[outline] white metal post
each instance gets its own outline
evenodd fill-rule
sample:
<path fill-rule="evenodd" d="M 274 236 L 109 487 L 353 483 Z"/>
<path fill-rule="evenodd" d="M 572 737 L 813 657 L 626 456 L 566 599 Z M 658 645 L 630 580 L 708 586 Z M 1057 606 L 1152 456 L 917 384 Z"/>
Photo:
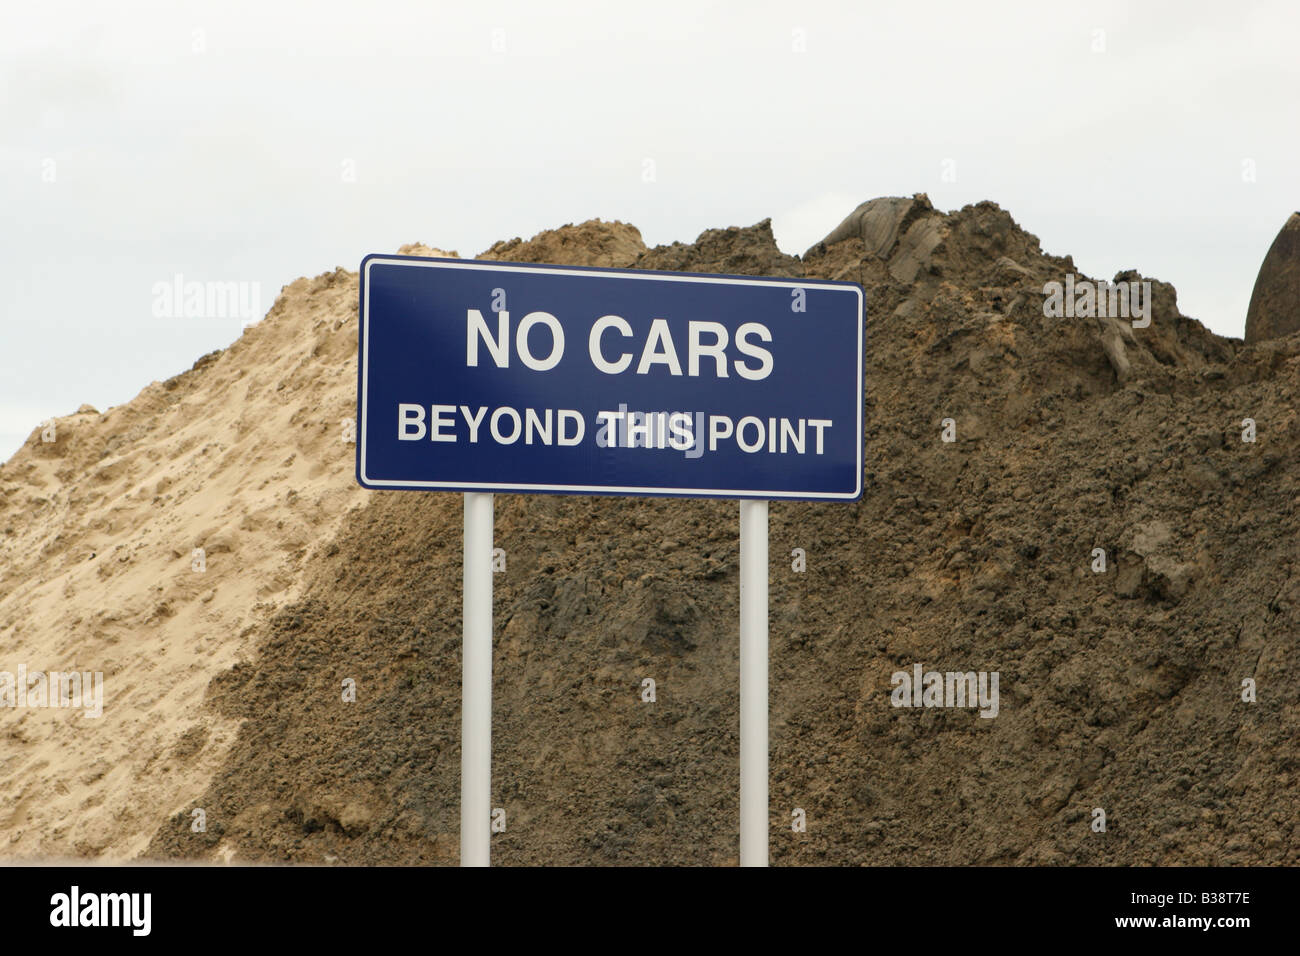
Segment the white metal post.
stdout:
<path fill-rule="evenodd" d="M 490 493 L 464 493 L 463 632 L 461 822 L 460 866 L 490 866 L 491 794 L 491 714 L 492 710 L 493 594 L 492 562 L 494 509 L 494 496 Z"/>
<path fill-rule="evenodd" d="M 769 862 L 769 790 L 768 668 L 769 664 L 768 529 L 768 502 L 764 500 L 740 500 L 740 865 L 766 867 Z"/>

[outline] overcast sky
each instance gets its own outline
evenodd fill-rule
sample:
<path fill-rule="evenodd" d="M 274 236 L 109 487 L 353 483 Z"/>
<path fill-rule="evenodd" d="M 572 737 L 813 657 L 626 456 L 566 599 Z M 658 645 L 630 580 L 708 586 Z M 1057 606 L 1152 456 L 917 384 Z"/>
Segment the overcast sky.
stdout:
<path fill-rule="evenodd" d="M 240 335 L 239 319 L 155 317 L 155 284 L 184 281 L 260 283 L 262 313 L 285 283 L 415 241 L 474 255 L 496 241 L 594 217 L 633 222 L 651 246 L 771 217 L 780 247 L 801 254 L 865 198 L 925 192 L 943 210 L 993 199 L 1055 254 L 1072 254 L 1081 271 L 1106 278 L 1127 267 L 1176 284 L 1181 308 L 1221 334 L 1240 336 L 1254 277 L 1271 240 L 1300 201 L 1300 3 L 1284 2 L 765 3 L 277 2 L 5 2 L 0 17 L 0 461 L 44 419 L 89 403 L 104 411 Z"/>

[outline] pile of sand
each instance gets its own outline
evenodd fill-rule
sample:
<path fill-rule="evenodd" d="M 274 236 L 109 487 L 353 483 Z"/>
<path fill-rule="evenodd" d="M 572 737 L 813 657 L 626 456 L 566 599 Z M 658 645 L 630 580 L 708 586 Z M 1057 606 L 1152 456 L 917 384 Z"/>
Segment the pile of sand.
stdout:
<path fill-rule="evenodd" d="M 988 202 L 945 215 L 920 196 L 869 202 L 801 258 L 780 253 L 765 222 L 648 250 L 628 225 L 589 222 L 493 246 L 487 258 L 857 280 L 868 290 L 865 495 L 859 504 L 772 504 L 772 851 L 774 863 L 1295 863 L 1300 597 L 1300 334 L 1245 346 L 1180 315 L 1173 286 L 1154 280 L 1152 326 L 1045 315 L 1043 284 L 1077 271 Z M 0 666 L 101 668 L 109 684 L 102 721 L 52 711 L 2 714 L 6 855 L 136 855 L 359 863 L 456 861 L 459 806 L 460 497 L 357 490 L 339 422 L 353 414 L 356 274 L 341 271 L 290 285 L 267 318 L 229 349 L 117 410 L 62 419 L 56 444 L 33 438 L 0 472 Z M 507 550 L 507 573 L 497 576 L 493 802 L 508 815 L 492 846 L 496 863 L 734 863 L 737 838 L 737 517 L 734 503 L 498 495 L 496 543 Z M 891 673 L 912 667 L 1000 672 L 1000 715 L 890 707 Z M 190 572 L 191 548 L 207 548 L 208 571 Z M 657 703 L 641 702 L 642 678 L 656 679 Z M 807 811 L 808 832 L 789 830 L 793 808 Z M 787 555 L 805 548 L 809 570 L 796 574 Z M 941 442 L 941 419 L 957 421 L 957 442 Z M 1258 702 L 1241 701 L 1242 679 L 1257 681 Z M 1257 422 L 1257 442 L 1239 440 L 1244 417 Z M 341 702 L 343 679 L 357 681 L 357 703 Z M 1095 547 L 1110 557 L 1104 575 L 1090 570 Z M 1090 828 L 1095 807 L 1107 810 L 1107 833 Z M 191 830 L 192 808 L 206 809 L 206 831 Z"/>
<path fill-rule="evenodd" d="M 238 725 L 202 706 L 209 680 L 255 651 L 258 628 L 279 606 L 294 599 L 314 553 L 366 497 L 351 479 L 353 446 L 344 441 L 343 420 L 355 416 L 356 276 L 341 270 L 286 286 L 271 312 L 226 350 L 202 357 L 188 373 L 149 386 L 130 402 L 101 414 L 87 406 L 55 422 L 52 436 L 38 428 L 0 472 L 0 671 L 77 670 L 104 673 L 104 716 L 88 720 L 79 709 L 0 709 L 6 730 L 0 741 L 0 849 L 6 856 L 135 855 L 145 848 L 160 820 L 194 803 L 224 759 Z"/>

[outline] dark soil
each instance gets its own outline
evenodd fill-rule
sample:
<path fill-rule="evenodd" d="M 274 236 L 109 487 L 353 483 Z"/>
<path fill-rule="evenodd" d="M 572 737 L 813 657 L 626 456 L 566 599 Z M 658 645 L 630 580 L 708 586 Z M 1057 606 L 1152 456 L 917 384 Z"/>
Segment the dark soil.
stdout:
<path fill-rule="evenodd" d="M 636 254 L 636 267 L 851 279 L 867 288 L 865 495 L 857 504 L 771 504 L 771 855 L 773 864 L 1300 864 L 1297 732 L 1300 728 L 1300 334 L 1244 347 L 1179 314 L 1173 287 L 1155 280 L 1153 324 L 1126 337 L 1111 321 L 1044 317 L 1042 284 L 1076 271 L 988 202 L 943 215 L 921 197 L 889 206 L 898 228 L 842 235 L 797 259 L 778 252 L 766 222 Z M 492 838 L 494 864 L 736 864 L 738 852 L 738 519 L 736 503 L 497 495 L 496 544 L 507 552 L 507 572 L 495 576 L 494 805 L 506 809 L 507 831 Z M 457 863 L 459 831 L 461 499 L 455 494 L 376 493 L 329 548 L 308 598 L 278 615 L 256 658 L 212 682 L 209 706 L 246 719 L 226 767 L 195 805 L 207 808 L 208 833 L 194 834 L 181 813 L 156 833 L 147 857 L 215 857 L 223 846 L 243 860 L 361 863 Z M 919 662 L 927 669 L 999 672 L 1000 713 L 891 707 L 891 674 Z M 515 242 L 511 258 L 582 262 L 582 243 L 568 242 L 562 257 Z M 792 809 L 807 811 L 807 833 L 790 830 Z M 343 679 L 356 680 L 357 703 L 341 702 Z M 641 702 L 642 679 L 656 681 L 657 702 Z M 957 441 L 941 442 L 942 419 L 955 419 Z M 807 572 L 792 571 L 792 549 L 806 549 Z M 1244 678 L 1257 682 L 1257 703 L 1242 701 Z M 1106 549 L 1107 571 L 1093 572 L 1093 548 Z M 1243 418 L 1256 421 L 1257 441 L 1242 442 Z M 1093 832 L 1094 808 L 1105 810 L 1106 832 Z"/>

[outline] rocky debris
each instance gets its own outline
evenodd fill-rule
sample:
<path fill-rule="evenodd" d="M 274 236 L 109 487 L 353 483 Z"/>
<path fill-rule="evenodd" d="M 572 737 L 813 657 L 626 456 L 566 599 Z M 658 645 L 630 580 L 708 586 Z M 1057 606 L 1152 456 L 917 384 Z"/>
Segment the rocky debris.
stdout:
<path fill-rule="evenodd" d="M 1116 577 L 1116 592 L 1122 597 L 1135 597 L 1144 592 L 1163 600 L 1177 602 L 1185 596 L 1195 576 L 1196 568 L 1194 564 L 1178 560 L 1173 550 L 1173 536 L 1168 524 L 1162 521 L 1151 521 L 1135 527 L 1128 535 Z"/>
<path fill-rule="evenodd" d="M 860 205 L 825 238 L 808 252 L 805 256 L 823 254 L 826 248 L 849 239 L 860 240 L 867 255 L 889 263 L 889 274 L 899 282 L 911 283 L 930 265 L 931 257 L 946 235 L 947 219 L 933 208 L 926 194 L 917 194 L 910 198 L 888 197 L 871 200 Z"/>
<path fill-rule="evenodd" d="M 1251 345 L 1270 339 L 1285 336 L 1300 330 L 1300 212 L 1295 212 L 1288 219 L 1272 243 L 1259 270 L 1248 308 L 1245 327 L 1245 343 Z"/>
<path fill-rule="evenodd" d="M 1033 273 L 1014 260 L 1006 256 L 1000 256 L 993 265 L 990 275 L 990 284 L 996 284 L 1011 285 L 1028 280 L 1032 281 L 1034 277 Z"/>
<path fill-rule="evenodd" d="M 863 243 L 866 254 L 882 258 L 888 258 L 909 226 L 918 218 L 934 210 L 926 194 L 917 194 L 912 197 L 883 197 L 866 201 L 857 207 L 813 249 L 832 245 L 850 238 L 860 239 Z"/>
<path fill-rule="evenodd" d="M 1110 316 L 1095 318 L 1102 348 L 1116 375 L 1117 382 L 1124 385 L 1131 377 L 1131 365 L 1127 352 L 1126 345 L 1136 345 L 1136 340 L 1130 323 Z"/>

